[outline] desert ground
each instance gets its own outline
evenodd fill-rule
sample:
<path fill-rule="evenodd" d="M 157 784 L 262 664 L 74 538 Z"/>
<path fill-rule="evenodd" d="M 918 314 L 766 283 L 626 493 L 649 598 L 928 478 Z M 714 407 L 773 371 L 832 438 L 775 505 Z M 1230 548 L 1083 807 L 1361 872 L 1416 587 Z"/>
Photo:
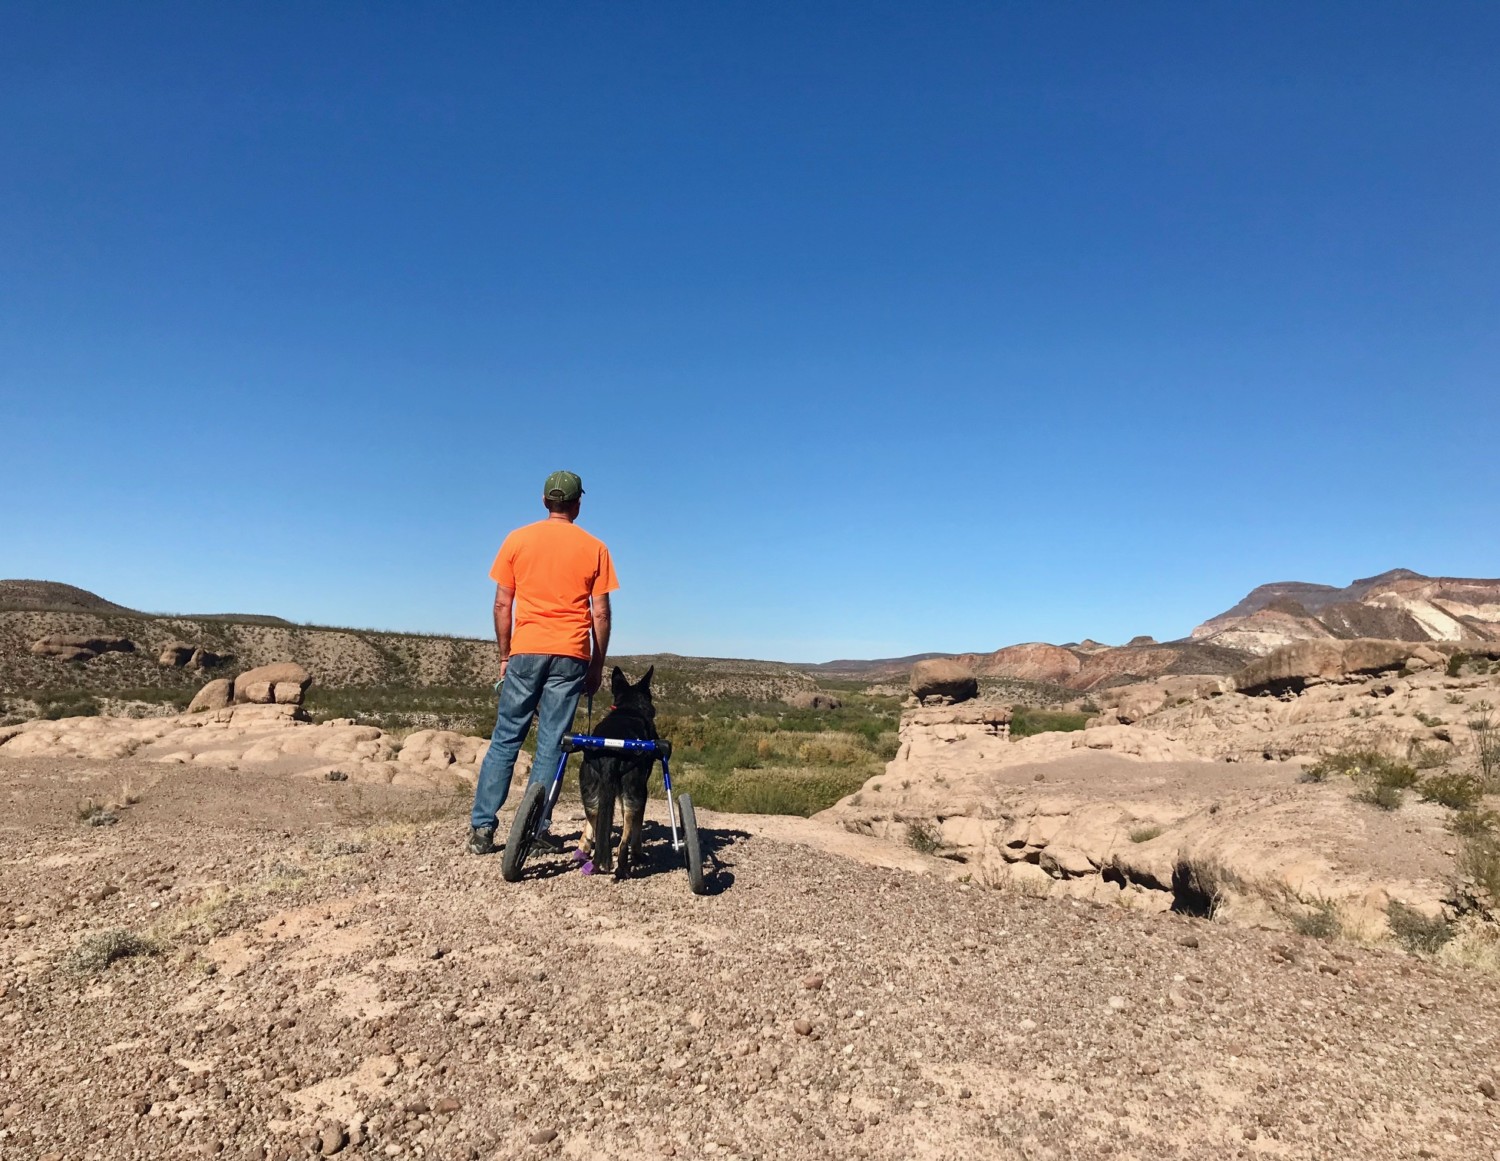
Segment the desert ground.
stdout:
<path fill-rule="evenodd" d="M 312 1155 L 466 1158 L 645 1156 L 944 1158 L 1500 1157 L 1500 1104 L 1494 1098 L 1500 1030 L 1492 977 L 1379 948 L 978 886 L 947 874 L 953 864 L 822 821 L 705 814 L 714 893 L 695 898 L 665 845 L 663 801 L 653 799 L 650 873 L 622 884 L 577 875 L 565 859 L 539 860 L 520 884 L 502 881 L 497 858 L 467 855 L 461 793 L 192 764 L 1 757 L 6 799 L 0 917 L 0 1017 L 9 1035 L 0 1074 L 0 1155 L 6 1158 L 293 1157 Z M 87 826 L 78 805 L 106 803 L 119 821 Z"/>
<path fill-rule="evenodd" d="M 1267 649 L 1236 653 L 1219 644 L 1019 646 L 992 659 L 938 658 L 826 667 L 668 657 L 626 661 L 635 674 L 654 663 L 678 783 L 698 800 L 712 889 L 696 897 L 669 847 L 659 779 L 649 813 L 647 873 L 625 882 L 581 875 L 567 855 L 534 859 L 521 883 L 505 883 L 498 858 L 467 853 L 467 808 L 493 710 L 479 643 L 293 626 L 269 618 L 149 618 L 70 590 L 76 609 L 0 611 L 0 1027 L 0 1161 L 181 1157 L 584 1158 L 1441 1158 L 1500 1161 L 1500 651 L 1475 613 L 1463 642 L 1360 638 L 1324 608 L 1319 621 L 1272 586 L 1212 624 Z M 1382 616 L 1391 599 L 1429 620 L 1426 578 L 1395 574 L 1360 583 L 1343 620 Z M 576 841 L 583 815 L 565 791 L 560 833 Z"/>

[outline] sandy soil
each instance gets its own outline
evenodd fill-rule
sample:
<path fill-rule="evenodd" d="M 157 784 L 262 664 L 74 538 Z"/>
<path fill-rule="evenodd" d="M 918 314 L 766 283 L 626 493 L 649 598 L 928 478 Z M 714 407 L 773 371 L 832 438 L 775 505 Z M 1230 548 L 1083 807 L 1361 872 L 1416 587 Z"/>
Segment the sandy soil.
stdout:
<path fill-rule="evenodd" d="M 1401 955 L 1080 903 L 995 893 L 923 873 L 912 852 L 786 820 L 704 815 L 716 867 L 715 895 L 695 898 L 664 848 L 661 798 L 652 801 L 651 874 L 623 884 L 581 877 L 553 859 L 515 886 L 502 882 L 498 860 L 464 853 L 463 804 L 432 792 L 143 763 L 0 759 L 0 1043 L 0 1158 L 289 1157 L 319 1153 L 366 1157 L 1125 1158 L 1500 1158 L 1500 1103 L 1488 1096 L 1500 1070 L 1500 1023 L 1492 979 Z M 161 950 L 99 967 L 73 957 L 90 938 L 113 928 L 157 937 Z M 81 800 L 120 798 L 137 796 L 112 826 L 88 827 L 75 817 Z"/>

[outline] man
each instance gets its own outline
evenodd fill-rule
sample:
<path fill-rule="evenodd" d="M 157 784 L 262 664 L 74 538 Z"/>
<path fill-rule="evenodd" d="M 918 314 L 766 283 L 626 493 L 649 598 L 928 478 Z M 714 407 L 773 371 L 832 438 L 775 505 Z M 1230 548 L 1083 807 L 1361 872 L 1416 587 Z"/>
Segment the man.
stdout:
<path fill-rule="evenodd" d="M 619 587 L 607 546 L 576 525 L 583 489 L 578 475 L 560 470 L 547 476 L 543 496 L 548 518 L 510 532 L 500 548 L 489 576 L 496 581 L 494 622 L 500 658 L 500 696 L 493 735 L 478 778 L 471 815 L 469 849 L 476 854 L 493 854 L 498 813 L 508 795 L 517 756 L 536 714 L 537 743 L 530 781 L 550 782 L 559 760 L 561 738 L 572 722 L 581 693 L 596 693 L 601 683 L 611 629 L 609 593 Z M 561 844 L 549 834 L 550 819 L 543 821 L 540 841 L 558 850 Z"/>

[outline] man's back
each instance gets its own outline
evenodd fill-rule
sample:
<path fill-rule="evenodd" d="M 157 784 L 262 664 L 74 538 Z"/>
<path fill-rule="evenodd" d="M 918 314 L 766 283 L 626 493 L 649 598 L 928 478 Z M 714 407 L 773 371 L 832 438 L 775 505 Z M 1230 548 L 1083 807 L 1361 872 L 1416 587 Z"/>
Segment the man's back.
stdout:
<path fill-rule="evenodd" d="M 518 654 L 547 654 L 590 659 L 590 598 L 604 595 L 619 587 L 608 549 L 600 540 L 568 521 L 545 519 L 516 529 L 505 539 L 489 575 L 502 587 L 515 593 L 515 625 L 510 652 Z"/>

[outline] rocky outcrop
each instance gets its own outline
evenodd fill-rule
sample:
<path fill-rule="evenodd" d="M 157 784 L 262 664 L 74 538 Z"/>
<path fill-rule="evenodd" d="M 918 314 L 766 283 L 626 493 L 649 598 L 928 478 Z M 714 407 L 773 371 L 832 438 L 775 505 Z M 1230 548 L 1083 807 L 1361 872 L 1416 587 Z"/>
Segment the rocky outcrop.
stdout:
<path fill-rule="evenodd" d="M 1239 692 L 1249 694 L 1279 694 L 1299 691 L 1314 683 L 1408 668 L 1408 660 L 1415 660 L 1418 668 L 1429 666 L 1442 656 L 1426 646 L 1419 655 L 1412 644 L 1400 641 L 1362 640 L 1345 641 L 1325 639 L 1286 645 L 1251 663 L 1233 677 L 1233 687 Z"/>
<path fill-rule="evenodd" d="M 223 660 L 216 654 L 206 650 L 200 646 L 174 642 L 170 642 L 163 646 L 158 656 L 158 664 L 165 668 L 176 668 L 192 670 L 216 667 Z"/>
<path fill-rule="evenodd" d="M 952 702 L 962 702 L 976 697 L 978 693 L 978 683 L 971 669 L 961 662 L 949 659 L 928 659 L 916 663 L 912 668 L 909 685 L 912 695 L 921 702 L 941 700 Z"/>
<path fill-rule="evenodd" d="M 248 670 L 234 679 L 233 699 L 236 704 L 265 704 L 300 705 L 304 694 L 313 679 L 307 670 L 295 662 L 279 662 Z"/>
<path fill-rule="evenodd" d="M 87 662 L 106 652 L 132 653 L 135 649 L 134 643 L 128 639 L 69 634 L 59 634 L 43 638 L 30 645 L 31 655 L 73 662 Z"/>
<path fill-rule="evenodd" d="M 173 717 L 141 719 L 92 717 L 30 722 L 0 729 L 0 757 L 51 757 L 89 759 L 135 758 L 149 762 L 254 768 L 321 779 L 338 772 L 350 781 L 449 789 L 459 782 L 471 787 L 488 746 L 487 740 L 440 730 L 419 731 L 403 741 L 374 728 L 343 719 L 315 726 L 300 719 L 294 705 L 243 704 Z M 531 761 L 523 751 L 518 760 L 517 777 L 524 783 Z"/>
<path fill-rule="evenodd" d="M 1027 894 L 1085 898 L 1150 911 L 1174 910 L 1272 926 L 1291 926 L 1327 907 L 1348 934 L 1373 938 L 1387 932 L 1386 908 L 1393 899 L 1432 915 L 1442 910 L 1453 868 L 1442 808 L 1412 800 L 1399 816 L 1356 803 L 1347 785 L 1302 782 L 1296 763 L 1228 764 L 1207 760 L 1184 729 L 1150 729 L 1118 724 L 1009 742 L 991 721 L 968 706 L 910 712 L 901 720 L 901 749 L 885 771 L 818 818 L 876 838 L 907 842 L 954 862 L 954 873 L 983 884 Z M 1226 704 L 1285 708 L 1282 703 L 1229 693 L 1172 708 L 1159 717 L 1217 713 Z"/>

